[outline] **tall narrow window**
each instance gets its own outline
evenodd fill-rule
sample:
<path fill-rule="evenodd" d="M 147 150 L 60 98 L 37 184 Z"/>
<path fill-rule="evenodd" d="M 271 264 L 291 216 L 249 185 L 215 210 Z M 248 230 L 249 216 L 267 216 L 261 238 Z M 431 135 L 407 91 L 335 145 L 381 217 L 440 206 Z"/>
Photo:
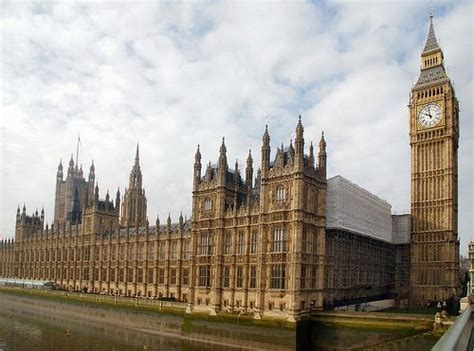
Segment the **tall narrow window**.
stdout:
<path fill-rule="evenodd" d="M 159 271 L 158 283 L 160 284 L 164 284 L 164 277 L 165 273 L 163 268 L 160 268 Z"/>
<path fill-rule="evenodd" d="M 182 271 L 182 284 L 185 285 L 189 285 L 189 268 L 183 268 Z"/>
<path fill-rule="evenodd" d="M 276 200 L 278 201 L 282 201 L 286 199 L 286 190 L 283 186 L 279 186 L 276 191 Z"/>
<path fill-rule="evenodd" d="M 178 248 L 177 242 L 178 241 L 174 240 L 171 245 L 171 259 L 173 259 L 173 260 L 178 258 L 178 251 L 177 246 Z"/>
<path fill-rule="evenodd" d="M 189 259 L 190 257 L 190 240 L 185 240 L 183 246 L 183 259 Z"/>
<path fill-rule="evenodd" d="M 245 239 L 244 234 L 241 230 L 238 235 L 238 245 L 237 249 L 239 255 L 244 254 L 245 250 Z"/>
<path fill-rule="evenodd" d="M 250 280 L 249 284 L 250 288 L 256 288 L 256 279 L 257 271 L 256 266 L 251 266 L 250 269 Z"/>
<path fill-rule="evenodd" d="M 257 231 L 253 231 L 251 235 L 251 239 L 250 252 L 253 253 L 257 253 L 258 245 L 258 233 Z"/>
<path fill-rule="evenodd" d="M 273 252 L 277 253 L 282 252 L 286 252 L 286 230 L 283 228 L 276 228 L 274 229 L 273 242 Z"/>
<path fill-rule="evenodd" d="M 148 284 L 152 284 L 153 282 L 153 268 L 148 268 L 147 271 L 147 282 Z"/>
<path fill-rule="evenodd" d="M 170 278 L 169 280 L 171 285 L 175 285 L 176 283 L 176 268 L 171 268 L 170 271 Z"/>
<path fill-rule="evenodd" d="M 229 287 L 230 285 L 230 267 L 228 266 L 224 266 L 223 275 L 223 287 Z"/>
<path fill-rule="evenodd" d="M 208 265 L 204 265 L 206 266 L 200 266 L 199 269 L 199 276 L 200 280 L 199 281 L 199 285 L 203 287 L 210 287 L 210 266 Z"/>
<path fill-rule="evenodd" d="M 166 245 L 165 241 L 161 241 L 159 245 L 159 258 L 160 260 L 164 260 L 165 258 L 165 245 Z"/>
<path fill-rule="evenodd" d="M 144 269 L 140 268 L 138 268 L 137 271 L 138 276 L 137 279 L 137 283 L 142 283 L 144 282 L 143 279 L 144 278 L 143 273 Z"/>
<path fill-rule="evenodd" d="M 301 268 L 301 272 L 300 283 L 301 289 L 305 289 L 306 287 L 306 265 L 302 265 Z"/>
<path fill-rule="evenodd" d="M 211 199 L 207 198 L 204 200 L 204 204 L 203 206 L 205 211 L 208 211 L 212 209 L 212 203 Z"/>
<path fill-rule="evenodd" d="M 285 265 L 273 265 L 271 268 L 271 288 L 274 289 L 285 289 Z"/>
<path fill-rule="evenodd" d="M 226 233 L 224 239 L 224 254 L 231 254 L 232 242 L 232 238 L 231 233 Z"/>
<path fill-rule="evenodd" d="M 317 273 L 316 266 L 314 266 L 312 267 L 311 278 L 311 287 L 312 289 L 316 289 L 317 277 Z"/>
<path fill-rule="evenodd" d="M 155 258 L 155 242 L 150 242 L 149 241 L 147 251 L 148 249 L 147 258 L 149 260 L 154 260 Z"/>
<path fill-rule="evenodd" d="M 308 236 L 306 231 L 307 230 L 303 229 L 302 238 L 302 252 L 305 253 L 306 253 L 307 249 L 307 236 Z"/>
<path fill-rule="evenodd" d="M 237 270 L 236 287 L 238 288 L 242 288 L 243 276 L 243 267 L 238 265 Z"/>
<path fill-rule="evenodd" d="M 201 234 L 201 241 L 200 254 L 203 255 L 207 255 L 211 254 L 211 245 L 209 233 L 203 233 L 205 234 Z"/>

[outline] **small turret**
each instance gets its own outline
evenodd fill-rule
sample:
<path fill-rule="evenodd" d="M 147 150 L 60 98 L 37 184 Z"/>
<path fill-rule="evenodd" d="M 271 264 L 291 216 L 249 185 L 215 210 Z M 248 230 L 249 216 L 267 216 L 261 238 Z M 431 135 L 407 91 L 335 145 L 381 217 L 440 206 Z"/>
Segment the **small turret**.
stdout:
<path fill-rule="evenodd" d="M 182 216 L 182 211 L 180 212 L 179 221 L 179 225 L 181 229 L 182 229 L 184 225 L 183 214 Z"/>
<path fill-rule="evenodd" d="M 167 228 L 170 233 L 171 231 L 171 221 L 170 212 L 167 219 Z"/>
<path fill-rule="evenodd" d="M 117 191 L 116 195 L 115 204 L 116 209 L 120 209 L 120 188 L 118 188 Z"/>
<path fill-rule="evenodd" d="M 109 190 L 107 189 L 105 200 L 107 202 L 109 202 L 110 199 Z"/>
<path fill-rule="evenodd" d="M 63 170 L 62 159 L 60 159 L 60 162 L 58 166 L 57 177 L 57 181 L 62 181 L 63 179 Z"/>
<path fill-rule="evenodd" d="M 96 201 L 100 200 L 99 199 L 99 189 L 98 182 L 96 182 L 95 190 L 94 195 L 95 202 Z"/>
<path fill-rule="evenodd" d="M 268 131 L 268 125 L 265 125 L 265 131 L 262 140 L 263 141 L 261 153 L 262 154 L 261 159 L 261 168 L 265 174 L 268 169 L 269 169 L 270 161 L 270 137 Z"/>
<path fill-rule="evenodd" d="M 20 219 L 20 206 L 18 206 L 16 214 L 16 221 L 18 222 Z"/>
<path fill-rule="evenodd" d="M 194 179 L 193 184 L 194 182 L 194 187 L 200 182 L 202 165 L 201 164 L 201 159 L 200 146 L 198 143 L 197 150 L 195 155 L 194 172 Z"/>
<path fill-rule="evenodd" d="M 93 159 L 90 167 L 88 179 L 89 181 L 89 183 L 93 184 L 95 180 L 95 168 Z"/>
<path fill-rule="evenodd" d="M 239 182 L 239 178 L 240 174 L 239 169 L 238 162 L 237 158 L 235 163 L 234 170 L 234 179 L 233 179 L 235 184 L 238 184 Z"/>
<path fill-rule="evenodd" d="M 157 233 L 159 232 L 160 222 L 159 215 L 157 214 L 155 225 L 156 225 L 156 229 Z"/>
<path fill-rule="evenodd" d="M 253 159 L 251 154 L 251 150 L 249 148 L 249 152 L 247 160 L 246 175 L 246 186 L 250 188 L 252 187 L 253 169 Z"/>
<path fill-rule="evenodd" d="M 220 173 L 225 175 L 225 171 L 226 172 L 228 167 L 226 153 L 227 150 L 225 144 L 225 138 L 223 136 L 222 140 L 222 143 L 220 148 L 219 163 L 219 171 Z"/>
<path fill-rule="evenodd" d="M 43 206 L 41 211 L 41 215 L 40 219 L 41 217 L 41 222 L 45 223 L 44 222 L 44 217 L 45 213 L 44 208 Z"/>
<path fill-rule="evenodd" d="M 311 141 L 310 145 L 309 154 L 308 163 L 309 167 L 314 168 L 314 149 L 312 141 Z"/>
<path fill-rule="evenodd" d="M 303 135 L 304 133 L 304 129 L 301 120 L 301 115 L 298 116 L 298 121 L 296 129 L 295 148 L 295 154 L 297 158 L 301 158 L 303 157 L 304 149 L 304 139 Z"/>
<path fill-rule="evenodd" d="M 71 154 L 71 158 L 69 162 L 68 173 L 68 175 L 73 173 L 74 171 L 74 165 L 73 154 Z"/>
<path fill-rule="evenodd" d="M 326 152 L 326 143 L 324 137 L 324 132 L 322 132 L 321 139 L 319 144 L 318 163 L 318 168 L 325 170 L 326 170 L 327 153 Z"/>

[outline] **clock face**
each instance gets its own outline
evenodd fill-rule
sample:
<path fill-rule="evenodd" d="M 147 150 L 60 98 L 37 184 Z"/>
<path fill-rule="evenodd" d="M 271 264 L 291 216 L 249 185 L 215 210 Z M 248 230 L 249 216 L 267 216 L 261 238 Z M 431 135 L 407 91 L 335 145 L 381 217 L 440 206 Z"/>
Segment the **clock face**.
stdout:
<path fill-rule="evenodd" d="M 418 122 L 422 127 L 429 128 L 433 127 L 437 125 L 441 119 L 442 116 L 440 107 L 436 104 L 428 104 L 422 108 L 418 115 Z"/>

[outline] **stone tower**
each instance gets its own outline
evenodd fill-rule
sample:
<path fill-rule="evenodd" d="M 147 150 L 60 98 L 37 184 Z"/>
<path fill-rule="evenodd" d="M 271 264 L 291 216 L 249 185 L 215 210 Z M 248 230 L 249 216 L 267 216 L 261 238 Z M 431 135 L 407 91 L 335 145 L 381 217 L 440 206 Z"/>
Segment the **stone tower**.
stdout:
<path fill-rule="evenodd" d="M 412 87 L 409 106 L 410 113 L 411 177 L 411 206 L 412 222 L 411 245 L 411 304 L 419 304 L 457 296 L 459 291 L 458 273 L 459 267 L 458 214 L 458 160 L 457 156 L 459 132 L 459 108 L 454 89 L 444 67 L 444 57 L 435 35 L 432 16 L 431 15 L 428 37 L 421 56 L 421 70 L 418 82 Z"/>
<path fill-rule="evenodd" d="M 54 224 L 57 226 L 61 226 L 67 223 L 70 224 L 74 224 L 81 223 L 82 217 L 82 210 L 87 201 L 87 197 L 93 193 L 95 178 L 95 168 L 93 162 L 91 166 L 88 181 L 86 181 L 83 175 L 82 165 L 79 167 L 77 157 L 75 164 L 73 158 L 72 154 L 69 163 L 66 179 L 63 181 L 63 168 L 62 161 L 59 162 L 56 179 L 55 205 L 54 216 Z"/>
<path fill-rule="evenodd" d="M 317 161 L 311 144 L 309 154 L 305 154 L 303 125 L 300 117 L 297 122 L 295 143 L 277 148 L 275 159 L 271 161 L 270 135 L 265 127 L 261 151 L 261 170 L 257 170 L 257 178 L 253 180 L 253 158 L 249 151 L 243 180 L 237 161 L 233 169 L 228 166 L 227 151 L 224 139 L 220 147 L 218 163 L 214 164 L 209 163 L 202 176 L 201 153 L 199 147 L 196 153 L 194 167 L 192 223 L 193 227 L 192 242 L 195 254 L 192 266 L 190 291 L 194 309 L 211 309 L 211 313 L 226 310 L 248 309 L 254 312 L 257 319 L 266 314 L 271 316 L 275 309 L 286 314 L 287 318 L 294 321 L 309 313 L 311 308 L 322 308 L 324 302 L 325 246 L 326 160 L 326 144 L 322 136 Z"/>
<path fill-rule="evenodd" d="M 125 227 L 128 226 L 132 227 L 135 226 L 145 226 L 147 219 L 147 202 L 144 189 L 142 187 L 142 175 L 139 160 L 139 145 L 137 144 L 135 160 L 134 165 L 130 174 L 129 183 L 129 188 L 125 190 L 122 207 L 122 212 L 121 225 Z"/>

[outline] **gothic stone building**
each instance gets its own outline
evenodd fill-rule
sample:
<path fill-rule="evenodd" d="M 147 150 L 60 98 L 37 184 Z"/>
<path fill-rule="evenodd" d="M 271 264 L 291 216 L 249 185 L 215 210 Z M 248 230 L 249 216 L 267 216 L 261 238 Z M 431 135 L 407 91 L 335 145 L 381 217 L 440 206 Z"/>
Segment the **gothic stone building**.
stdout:
<path fill-rule="evenodd" d="M 101 201 L 93 163 L 87 180 L 72 158 L 64 182 L 62 163 L 58 165 L 54 219 L 52 225 L 45 224 L 44 211 L 27 216 L 25 206 L 17 211 L 15 239 L 0 242 L 0 277 L 52 280 L 62 289 L 153 298 L 173 298 L 188 304 L 188 312 L 205 311 L 214 314 L 220 311 L 241 311 L 254 314 L 255 318 L 274 316 L 294 321 L 315 310 L 385 298 L 410 299 L 419 304 L 457 294 L 456 272 L 458 259 L 457 218 L 457 163 L 458 107 L 453 88 L 444 70 L 442 53 L 430 22 L 428 40 L 422 54 L 422 69 L 419 81 L 412 89 L 410 104 L 410 138 L 412 149 L 412 215 L 392 216 L 389 204 L 340 176 L 326 180 L 326 143 L 322 135 L 316 156 L 312 143 L 306 149 L 301 118 L 297 122 L 295 143 L 279 147 L 271 160 L 269 131 L 265 128 L 261 150 L 261 163 L 254 178 L 253 158 L 249 151 L 243 177 L 236 161 L 233 170 L 228 164 L 224 139 L 220 148 L 218 162 L 202 168 L 200 148 L 195 154 L 191 218 L 172 223 L 170 216 L 163 226 L 157 217 L 155 225 L 150 226 L 147 219 L 147 201 L 143 187 L 138 146 L 128 186 L 122 199 L 118 190 L 113 201 L 108 193 Z"/>

